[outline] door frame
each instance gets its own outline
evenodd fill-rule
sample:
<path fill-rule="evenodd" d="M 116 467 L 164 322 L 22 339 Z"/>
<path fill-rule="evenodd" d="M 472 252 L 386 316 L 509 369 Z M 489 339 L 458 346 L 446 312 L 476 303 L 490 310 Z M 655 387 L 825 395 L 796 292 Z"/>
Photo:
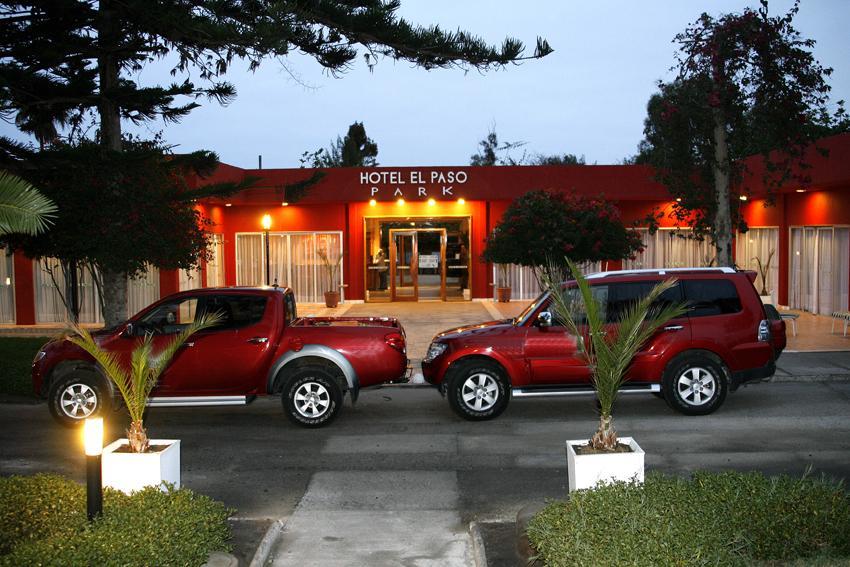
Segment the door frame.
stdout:
<path fill-rule="evenodd" d="M 389 229 L 389 248 L 390 256 L 389 260 L 390 294 L 391 301 L 419 301 L 419 286 L 418 279 L 419 265 L 418 234 L 424 232 L 439 233 L 440 237 L 440 301 L 446 301 L 446 264 L 447 230 L 443 228 L 413 228 L 409 229 Z M 397 295 L 396 290 L 397 263 L 398 255 L 395 236 L 412 236 L 412 244 L 410 270 L 410 274 L 413 280 L 414 293 L 411 297 Z"/>

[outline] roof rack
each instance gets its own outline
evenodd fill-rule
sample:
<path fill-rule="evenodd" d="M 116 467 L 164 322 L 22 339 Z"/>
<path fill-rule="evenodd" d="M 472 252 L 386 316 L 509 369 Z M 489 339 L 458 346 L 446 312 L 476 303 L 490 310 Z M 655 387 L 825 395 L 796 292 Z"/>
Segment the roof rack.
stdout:
<path fill-rule="evenodd" d="M 599 272 L 587 275 L 585 279 L 597 279 L 611 276 L 628 275 L 665 275 L 669 273 L 685 273 L 702 272 L 709 273 L 713 272 L 718 273 L 736 273 L 736 269 L 729 267 L 694 267 L 690 268 L 667 268 L 645 269 L 623 270 Z"/>

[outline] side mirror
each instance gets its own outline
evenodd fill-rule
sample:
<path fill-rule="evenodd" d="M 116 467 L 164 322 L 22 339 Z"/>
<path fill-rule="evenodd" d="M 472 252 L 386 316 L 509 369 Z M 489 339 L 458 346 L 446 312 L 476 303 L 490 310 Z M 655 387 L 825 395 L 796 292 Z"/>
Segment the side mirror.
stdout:
<path fill-rule="evenodd" d="M 551 327 L 553 322 L 553 317 L 550 311 L 542 311 L 537 318 L 537 322 L 538 326 L 543 327 Z"/>
<path fill-rule="evenodd" d="M 134 327 L 133 323 L 127 323 L 124 330 L 122 334 L 123 337 L 128 338 L 133 337 L 135 334 L 136 330 Z"/>

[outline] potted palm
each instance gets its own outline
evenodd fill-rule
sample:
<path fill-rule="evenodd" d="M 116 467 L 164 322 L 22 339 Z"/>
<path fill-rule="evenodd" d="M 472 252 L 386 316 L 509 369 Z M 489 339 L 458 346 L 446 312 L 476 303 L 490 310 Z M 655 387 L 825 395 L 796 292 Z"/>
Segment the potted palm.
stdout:
<path fill-rule="evenodd" d="M 511 289 L 508 282 L 508 270 L 513 258 L 512 244 L 502 231 L 494 230 L 492 234 L 487 239 L 485 248 L 481 256 L 482 261 L 493 263 L 497 267 L 498 273 L 498 284 L 496 288 L 496 297 L 498 302 L 510 302 L 511 298 Z"/>
<path fill-rule="evenodd" d="M 219 322 L 220 316 L 208 313 L 188 325 L 159 351 L 154 353 L 152 333 L 137 339 L 138 344 L 131 353 L 129 364 L 123 363 L 115 352 L 103 350 L 87 330 L 74 326 L 75 335 L 67 338 L 91 355 L 99 365 L 105 375 L 118 389 L 130 416 L 130 426 L 126 432 L 127 438 L 118 440 L 104 448 L 102 459 L 102 484 L 129 493 L 150 485 L 162 486 L 164 482 L 180 488 L 180 440 L 149 440 L 143 421 L 149 396 L 162 373 L 187 339 L 195 333 L 213 326 Z"/>
<path fill-rule="evenodd" d="M 610 327 L 600 303 L 594 296 L 592 288 L 575 263 L 567 259 L 569 269 L 576 282 L 576 288 L 566 288 L 546 274 L 559 273 L 554 269 L 547 270 L 542 278 L 553 299 L 552 305 L 556 313 L 579 342 L 591 372 L 592 382 L 598 399 L 599 421 L 596 431 L 589 440 L 568 440 L 566 444 L 570 491 L 595 486 L 598 482 L 612 480 L 643 481 L 644 453 L 635 440 L 629 437 L 619 438 L 613 424 L 613 407 L 632 360 L 643 344 L 662 326 L 672 319 L 680 316 L 686 312 L 685 305 L 658 301 L 663 293 L 675 285 L 675 279 L 665 280 L 654 286 L 647 296 L 624 308 L 619 318 Z"/>
<path fill-rule="evenodd" d="M 338 306 L 340 299 L 339 287 L 334 287 L 343 257 L 341 252 L 336 260 L 332 260 L 325 249 L 319 247 L 317 254 L 323 263 L 326 271 L 327 281 L 327 289 L 324 293 L 326 307 L 334 308 Z"/>
<path fill-rule="evenodd" d="M 508 285 L 508 271 L 509 265 L 504 263 L 497 264 L 499 276 L 497 291 L 497 302 L 511 302 L 511 289 Z"/>

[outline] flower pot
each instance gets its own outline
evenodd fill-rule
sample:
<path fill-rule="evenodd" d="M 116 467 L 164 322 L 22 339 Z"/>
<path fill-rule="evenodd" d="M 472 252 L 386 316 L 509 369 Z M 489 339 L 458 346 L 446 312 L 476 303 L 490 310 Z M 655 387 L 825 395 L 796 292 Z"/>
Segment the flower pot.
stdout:
<path fill-rule="evenodd" d="M 569 488 L 570 493 L 577 490 L 595 487 L 599 482 L 608 483 L 615 481 L 619 481 L 643 483 L 644 477 L 644 452 L 631 437 L 620 437 L 619 442 L 629 446 L 633 450 L 629 452 L 615 453 L 604 453 L 580 455 L 575 453 L 574 445 L 587 445 L 589 440 L 570 440 L 566 442 Z"/>
<path fill-rule="evenodd" d="M 511 298 L 511 287 L 497 287 L 497 302 L 510 302 Z"/>
<path fill-rule="evenodd" d="M 180 488 L 180 440 L 150 440 L 151 451 L 144 453 L 132 453 L 128 451 L 129 444 L 127 439 L 118 439 L 103 449 L 102 458 L 102 484 L 122 491 L 128 494 L 148 486 L 156 486 L 164 489 L 163 482 L 173 484 L 175 488 Z"/>
<path fill-rule="evenodd" d="M 324 294 L 326 307 L 333 308 L 337 307 L 339 303 L 340 299 L 340 293 L 335 291 L 325 291 Z"/>

